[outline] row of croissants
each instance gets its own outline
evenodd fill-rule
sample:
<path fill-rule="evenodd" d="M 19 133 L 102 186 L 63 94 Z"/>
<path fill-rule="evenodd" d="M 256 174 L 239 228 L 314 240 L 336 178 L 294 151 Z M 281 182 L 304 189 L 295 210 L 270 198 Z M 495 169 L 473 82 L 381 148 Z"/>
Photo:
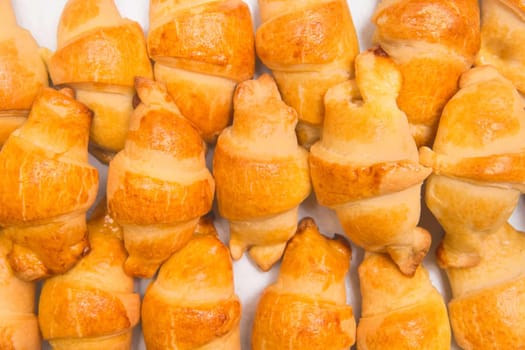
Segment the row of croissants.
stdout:
<path fill-rule="evenodd" d="M 150 0 L 148 34 L 136 22 L 122 17 L 112 0 L 68 0 L 59 19 L 56 52 L 40 48 L 29 32 L 18 26 L 10 0 L 0 0 L 0 335 L 0 349 L 40 349 L 42 337 L 55 349 L 130 349 L 133 329 L 140 320 L 147 349 L 240 349 L 241 302 L 235 292 L 232 263 L 247 253 L 262 272 L 280 262 L 279 277 L 260 295 L 251 333 L 252 350 L 311 349 L 420 349 L 450 349 L 452 336 L 462 349 L 525 349 L 525 235 L 507 223 L 525 189 L 525 55 L 525 6 L 518 0 L 478 0 L 380 0 L 373 16 L 375 46 L 361 52 L 348 4 L 343 0 L 257 1 L 261 24 L 254 32 L 251 10 L 240 0 L 193 1 Z M 358 269 L 362 306 L 359 322 L 347 302 L 346 279 L 352 251 L 346 238 L 321 234 L 313 218 L 299 218 L 299 205 L 313 193 L 319 205 L 333 209 L 348 240 L 367 251 Z M 448 277 L 453 296 L 447 306 L 422 263 L 430 248 L 431 234 L 419 224 L 423 182 L 425 203 L 446 232 L 437 250 L 437 261 Z M 89 152 L 108 165 L 105 197 L 87 220 L 99 192 L 99 172 L 89 161 Z M 219 215 L 228 221 L 228 248 L 219 238 L 209 213 L 216 200 Z M 133 289 L 133 278 L 152 278 L 143 300 Z M 254 79 L 256 55 L 270 71 Z M 35 285 L 43 283 L 35 315 Z M 206 164 L 206 153 L 214 151 L 210 169 Z"/>

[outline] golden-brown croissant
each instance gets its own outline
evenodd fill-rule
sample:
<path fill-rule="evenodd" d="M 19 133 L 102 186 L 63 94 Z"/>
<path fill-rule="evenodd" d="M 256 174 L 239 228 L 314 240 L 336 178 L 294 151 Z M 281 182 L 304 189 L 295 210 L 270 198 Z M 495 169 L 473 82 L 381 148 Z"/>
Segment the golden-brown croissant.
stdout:
<path fill-rule="evenodd" d="M 205 145 L 196 129 L 180 113 L 176 105 L 168 94 L 164 85 L 147 78 L 137 78 L 135 86 L 141 102 L 137 107 L 131 117 L 129 131 L 124 149 L 115 156 L 108 166 L 107 199 L 110 213 L 123 228 L 125 245 L 129 255 L 125 265 L 126 272 L 137 277 L 152 277 L 162 262 L 188 242 L 200 217 L 210 211 L 214 196 L 214 181 L 205 163 Z"/>
<path fill-rule="evenodd" d="M 124 272 L 123 265 L 127 255 L 122 240 L 121 229 L 106 212 L 103 200 L 88 222 L 89 238 L 91 250 L 76 266 L 64 274 L 47 279 L 43 285 L 39 301 L 39 313 L 38 318 L 43 338 L 48 340 L 54 350 L 93 350 L 98 349 L 131 350 L 132 332 L 140 317 L 140 295 L 134 292 L 134 280 Z"/>
<path fill-rule="evenodd" d="M 188 244 L 169 258 L 162 266 L 156 279 L 148 287 L 144 296 L 142 311 L 142 326 L 146 347 L 152 350 L 183 349 L 206 350 L 240 350 L 240 329 L 241 305 L 239 299 L 235 294 L 232 263 L 228 248 L 220 241 L 209 217 L 201 219 L 193 237 Z"/>
<path fill-rule="evenodd" d="M 86 106 L 75 100 L 71 89 L 63 89 L 59 91 L 47 87 L 36 98 L 27 121 L 10 135 L 0 153 L 0 227 L 4 227 L 4 234 L 14 243 L 8 257 L 11 265 L 17 276 L 25 280 L 35 280 L 46 276 L 63 273 L 70 269 L 88 250 L 86 222 L 86 213 L 95 200 L 98 188 L 98 170 L 88 163 L 88 145 L 89 129 L 92 115 Z"/>
<path fill-rule="evenodd" d="M 357 329 L 357 350 L 364 350 L 417 350 L 421 349 L 430 350 L 449 350 L 451 343 L 451 333 L 446 305 L 440 293 L 435 289 L 430 280 L 427 270 L 421 264 L 417 269 L 414 275 L 410 277 L 402 274 L 388 257 L 382 254 L 366 253 L 363 261 L 358 269 L 359 274 L 362 303 L 361 317 Z"/>
<path fill-rule="evenodd" d="M 259 58 L 272 72 L 282 94 L 284 101 L 298 112 L 299 120 L 297 131 L 299 143 L 307 147 L 311 146 L 320 136 L 324 112 L 323 97 L 328 88 L 351 78 L 355 56 L 359 53 L 359 45 L 350 11 L 346 0 L 321 0 L 287 1 L 258 0 L 259 9 L 262 23 L 256 31 L 256 51 Z"/>
<path fill-rule="evenodd" d="M 192 121 L 207 142 L 215 142 L 218 135 L 231 121 L 231 109 L 233 92 L 237 83 L 253 77 L 255 66 L 254 34 L 251 14 L 248 6 L 241 0 L 196 1 L 184 0 L 150 0 L 150 27 L 147 38 L 149 55 L 155 61 L 154 70 L 156 80 L 165 82 L 169 92 L 185 117 Z"/>
<path fill-rule="evenodd" d="M 517 205 L 520 193 L 525 190 L 525 102 L 513 85 L 491 66 L 484 66 L 469 70 L 461 78 L 460 89 L 444 108 L 433 149 L 425 148 L 420 149 L 422 163 L 434 167 L 434 174 L 428 180 L 426 187 L 426 203 L 445 230 L 445 236 L 438 250 L 438 262 L 447 272 L 452 289 L 453 298 L 449 305 L 450 320 L 456 341 L 464 349 L 525 349 L 525 325 L 522 320 L 525 309 L 525 235 L 509 225 L 507 221 Z"/>
<path fill-rule="evenodd" d="M 8 262 L 7 255 L 10 250 L 11 243 L 0 231 L 0 349 L 11 350 L 11 349 L 22 350 L 36 350 L 41 348 L 40 336 L 37 318 L 34 312 L 35 290 L 35 284 L 31 282 L 26 282 L 19 279 L 15 276 Z"/>
<path fill-rule="evenodd" d="M 397 107 L 396 100 L 401 84 L 401 76 L 395 65 L 379 48 L 361 53 L 356 59 L 356 80 L 344 82 L 329 89 L 325 97 L 326 114 L 321 140 L 312 146 L 310 154 L 310 165 L 312 182 L 317 199 L 320 204 L 334 209 L 347 235 L 353 242 L 369 251 L 388 253 L 404 274 L 413 274 L 429 248 L 431 239 L 427 231 L 417 226 L 420 216 L 420 194 L 422 182 L 432 170 L 419 165 L 416 145 L 410 133 L 406 115 Z"/>
<path fill-rule="evenodd" d="M 339 235 L 334 239 L 329 239 L 320 234 L 312 218 L 303 218 L 299 224 L 297 234 L 290 240 L 283 258 L 277 281 L 264 290 L 258 302 L 254 321 L 251 341 L 253 350 L 295 349 L 312 350 L 330 349 L 337 350 L 349 349 L 355 342 L 356 325 L 352 307 L 346 303 L 345 277 L 350 267 L 351 249 L 347 241 Z"/>
<path fill-rule="evenodd" d="M 478 0 L 383 0 L 378 5 L 373 17 L 376 28 L 374 39 L 393 59 L 398 65 L 403 77 L 403 83 L 397 100 L 400 108 L 406 113 L 411 126 L 411 132 L 419 146 L 432 144 L 443 107 L 456 91 L 460 75 L 472 65 L 480 44 L 480 17 Z"/>
<path fill-rule="evenodd" d="M 523 93 L 525 93 L 525 46 L 522 44 L 525 38 L 525 2 L 517 0 L 483 0 L 481 3 L 481 46 L 476 58 L 476 65 L 484 65 L 488 64 L 492 65 L 502 74 L 508 79 Z"/>
<path fill-rule="evenodd" d="M 94 154 L 103 161 L 107 162 L 110 156 L 123 148 L 129 124 L 129 117 L 133 109 L 132 105 L 134 76 L 152 77 L 152 68 L 147 52 L 143 30 L 137 22 L 122 18 L 113 0 L 69 0 L 64 7 L 59 22 L 57 40 L 57 51 L 47 59 L 51 79 L 55 85 L 68 85 L 75 89 L 78 100 L 87 105 L 94 113 L 90 136 Z"/>
<path fill-rule="evenodd" d="M 249 247 L 249 254 L 261 269 L 267 270 L 281 258 L 288 240 L 296 231 L 299 204 L 308 196 L 311 190 L 307 156 L 307 151 L 298 145 L 294 129 L 297 122 L 297 113 L 282 101 L 274 80 L 266 73 L 255 80 L 246 81 L 238 85 L 234 97 L 234 116 L 233 125 L 225 129 L 219 137 L 215 151 L 213 162 L 213 171 L 217 186 L 218 207 L 220 215 L 230 221 L 230 240 L 229 244 L 232 256 L 237 261 Z"/>
<path fill-rule="evenodd" d="M 46 68 L 40 56 L 38 46 L 30 32 L 18 26 L 10 0 L 0 0 L 0 127 L 0 148 L 11 132 L 20 126 L 26 119 L 34 99 L 43 87 L 48 86 L 48 77 Z"/>

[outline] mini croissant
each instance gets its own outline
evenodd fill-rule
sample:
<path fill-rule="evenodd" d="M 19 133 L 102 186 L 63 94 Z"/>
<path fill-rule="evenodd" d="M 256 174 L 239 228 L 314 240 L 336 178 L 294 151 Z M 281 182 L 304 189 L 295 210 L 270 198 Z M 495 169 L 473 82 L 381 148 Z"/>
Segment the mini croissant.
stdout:
<path fill-rule="evenodd" d="M 121 229 L 105 211 L 105 203 L 103 200 L 88 223 L 91 251 L 74 267 L 65 274 L 49 278 L 44 282 L 39 301 L 39 322 L 43 337 L 48 341 L 55 350 L 131 349 L 133 327 L 138 323 L 140 315 L 140 295 L 133 292 L 134 286 L 133 278 L 124 273 L 123 264 L 127 255 L 122 240 Z"/>
<path fill-rule="evenodd" d="M 68 0 L 64 8 L 59 22 L 57 40 L 57 51 L 47 59 L 51 79 L 55 85 L 68 85 L 75 89 L 78 100 L 86 104 L 94 113 L 90 136 L 93 154 L 106 163 L 114 154 L 123 148 L 129 124 L 129 117 L 133 109 L 132 105 L 134 82 L 135 76 L 152 77 L 152 70 L 148 55 L 143 31 L 138 23 L 121 17 L 113 0 Z"/>
<path fill-rule="evenodd" d="M 351 249 L 347 241 L 338 235 L 334 240 L 321 236 L 313 219 L 305 218 L 300 221 L 297 233 L 289 242 L 281 265 L 277 282 L 271 285 L 264 290 L 258 302 L 252 332 L 252 350 L 287 350 L 300 349 L 307 350 L 336 349 L 348 349 L 355 343 L 355 322 L 352 307 L 346 304 L 345 277 L 350 267 Z"/>
<path fill-rule="evenodd" d="M 11 132 L 20 126 L 26 119 L 34 99 L 43 87 L 48 86 L 48 77 L 45 65 L 39 54 L 39 47 L 30 32 L 18 26 L 10 0 L 0 0 L 0 127 L 0 148 Z"/>
<path fill-rule="evenodd" d="M 431 283 L 427 270 L 421 264 L 417 269 L 414 275 L 410 277 L 402 274 L 388 257 L 382 254 L 366 253 L 363 261 L 358 269 L 359 274 L 362 303 L 362 313 L 357 329 L 357 350 L 381 350 L 385 349 L 394 350 L 449 350 L 451 342 L 451 333 L 446 305 L 438 290 Z"/>
<path fill-rule="evenodd" d="M 282 101 L 275 82 L 269 75 L 265 74 L 255 80 L 246 81 L 238 85 L 234 98 L 234 118 L 233 125 L 222 132 L 218 140 L 213 161 L 213 171 L 217 185 L 217 195 L 219 213 L 230 222 L 230 249 L 233 258 L 238 260 L 248 248 L 249 254 L 261 269 L 267 270 L 281 258 L 287 242 L 296 231 L 299 204 L 309 195 L 311 189 L 307 157 L 307 151 L 298 145 L 294 129 L 297 121 L 297 113 Z"/>
<path fill-rule="evenodd" d="M 233 268 L 231 258 L 227 248 L 219 239 L 212 222 L 209 218 L 202 218 L 193 237 L 188 244 L 169 258 L 162 266 L 157 277 L 148 287 L 144 296 L 142 311 L 142 326 L 146 348 L 153 350 L 180 349 L 209 350 L 240 350 L 240 331 L 241 305 L 234 289 Z"/>
<path fill-rule="evenodd" d="M 284 101 L 298 112 L 297 136 L 300 144 L 308 148 L 319 138 L 324 116 L 323 96 L 330 87 L 349 79 L 353 73 L 353 62 L 359 51 L 358 40 L 349 7 L 346 0 L 323 0 L 287 1 L 258 0 L 259 9 L 262 22 L 256 32 L 256 52 L 260 59 L 272 72 L 282 94 Z"/>
<path fill-rule="evenodd" d="M 56 90 L 46 87 L 35 100 L 27 121 L 10 135 L 0 152 L 0 227 L 4 227 L 4 233 L 13 243 L 8 259 L 17 276 L 28 281 L 66 272 L 88 251 L 89 245 L 87 240 L 86 213 L 95 200 L 98 189 L 98 170 L 88 163 L 88 137 L 92 114 L 85 106 L 73 98 L 73 91 L 69 89 Z"/>
<path fill-rule="evenodd" d="M 378 5 L 372 19 L 376 27 L 374 41 L 381 46 L 396 63 L 402 74 L 403 82 L 397 101 L 401 110 L 406 113 L 411 127 L 411 132 L 418 146 L 431 145 L 434 138 L 442 109 L 458 88 L 458 80 L 461 74 L 472 66 L 480 44 L 480 14 L 478 0 L 383 0 Z"/>
<path fill-rule="evenodd" d="M 427 231 L 417 226 L 420 216 L 420 194 L 422 182 L 432 170 L 419 165 L 416 145 L 410 133 L 406 115 L 397 107 L 396 100 L 401 84 L 401 76 L 395 65 L 381 50 L 363 52 L 356 58 L 356 80 L 344 82 L 330 89 L 325 96 L 326 113 L 322 139 L 311 147 L 310 162 L 312 182 L 317 199 L 320 204 L 334 209 L 347 235 L 353 242 L 369 251 L 388 253 L 403 272 L 409 275 L 413 273 L 429 249 L 431 238 Z"/>
<path fill-rule="evenodd" d="M 520 92 L 525 93 L 525 46 L 522 44 L 525 38 L 525 2 L 517 0 L 484 0 L 480 2 L 482 7 L 481 28 L 481 46 L 476 58 L 476 65 L 485 65 L 489 64 L 493 66 L 503 75 L 508 79 L 510 79 Z"/>
<path fill-rule="evenodd" d="M 126 273 L 138 277 L 152 277 L 162 262 L 188 242 L 200 217 L 210 211 L 214 196 L 214 181 L 205 163 L 205 146 L 197 130 L 182 115 L 162 84 L 146 78 L 136 78 L 136 90 L 141 101 L 131 117 L 129 131 L 124 149 L 115 156 L 108 166 L 107 201 L 110 213 L 123 228 L 125 245 L 129 255 L 125 264 Z"/>
<path fill-rule="evenodd" d="M 11 243 L 0 231 L 0 349 L 20 349 L 35 350 L 41 348 L 41 344 L 37 318 L 34 312 L 35 290 L 35 284 L 31 282 L 26 282 L 19 279 L 15 276 L 8 262 L 7 255 L 9 253 Z"/>
<path fill-rule="evenodd" d="M 449 101 L 443 112 L 433 149 L 425 148 L 420 149 L 422 163 L 434 167 L 434 173 L 427 182 L 425 198 L 428 206 L 445 230 L 445 236 L 438 249 L 438 263 L 446 270 L 452 290 L 452 299 L 449 305 L 450 320 L 456 341 L 464 349 L 519 349 L 525 347 L 525 325 L 522 318 L 525 313 L 525 234 L 517 231 L 507 223 L 518 202 L 520 195 L 525 189 L 525 102 L 511 82 L 490 66 L 482 66 L 468 71 L 462 76 L 458 93 Z"/>
<path fill-rule="evenodd" d="M 232 112 L 232 98 L 236 83 L 253 78 L 255 67 L 255 55 L 252 17 L 248 5 L 241 0 L 206 0 L 202 1 L 182 0 L 150 0 L 150 27 L 147 39 L 149 55 L 154 61 L 154 72 L 156 80 L 166 83 L 169 92 L 185 117 L 189 119 L 199 131 L 206 142 L 215 142 L 218 135 L 231 122 Z"/>

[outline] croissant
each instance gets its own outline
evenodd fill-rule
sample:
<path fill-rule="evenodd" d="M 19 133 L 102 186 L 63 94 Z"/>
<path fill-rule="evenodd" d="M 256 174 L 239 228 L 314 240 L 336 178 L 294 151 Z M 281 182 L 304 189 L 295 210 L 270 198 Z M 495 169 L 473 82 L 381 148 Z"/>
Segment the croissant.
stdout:
<path fill-rule="evenodd" d="M 152 77 L 153 73 L 147 52 L 143 30 L 137 22 L 121 17 L 113 0 L 68 0 L 62 12 L 59 23 L 57 38 L 57 51 L 47 58 L 49 72 L 54 85 L 68 85 L 75 89 L 78 100 L 87 105 L 94 113 L 90 134 L 93 154 L 102 161 L 107 163 L 115 153 L 123 148 L 129 124 L 129 117 L 133 109 L 132 104 L 134 93 L 134 76 Z"/>
<path fill-rule="evenodd" d="M 86 225 L 86 212 L 94 202 L 98 191 L 98 170 L 88 163 L 88 137 L 92 114 L 85 106 L 73 98 L 73 91 L 69 89 L 56 90 L 46 87 L 36 98 L 26 122 L 9 136 L 0 153 L 0 173 L 2 177 L 0 184 L 0 224 L 6 237 L 13 242 L 8 258 L 11 266 L 17 276 L 28 281 L 66 272 L 89 250 Z"/>
<path fill-rule="evenodd" d="M 255 67 L 255 54 L 252 18 L 248 5 L 240 0 L 200 1 L 196 2 L 188 0 L 150 0 L 150 27 L 147 38 L 149 56 L 154 60 L 154 72 L 156 80 L 166 83 L 169 92 L 185 117 L 193 123 L 207 142 L 215 142 L 218 135 L 231 121 L 231 109 L 233 92 L 237 83 L 253 78 Z"/>
<path fill-rule="evenodd" d="M 434 168 L 434 174 L 428 179 L 425 197 L 428 206 L 445 230 L 445 236 L 438 249 L 438 263 L 446 270 L 452 290 L 452 299 L 449 304 L 450 319 L 455 339 L 463 349 L 519 349 L 525 347 L 525 326 L 522 319 L 525 309 L 525 235 L 517 231 L 507 223 L 518 202 L 520 194 L 525 188 L 525 102 L 511 82 L 500 74 L 493 66 L 481 66 L 464 73 L 460 81 L 460 89 L 444 108 L 433 149 L 425 148 L 420 149 L 422 162 Z"/>
<path fill-rule="evenodd" d="M 32 350 L 41 348 L 40 336 L 37 319 L 34 313 L 35 287 L 34 283 L 22 281 L 16 277 L 9 265 L 7 255 L 9 253 L 11 243 L 0 231 L 0 349 L 9 349 Z"/>
<path fill-rule="evenodd" d="M 204 218 L 198 223 L 194 235 L 188 244 L 169 258 L 160 268 L 157 278 L 148 287 L 144 296 L 142 310 L 142 326 L 146 347 L 151 350 L 182 349 L 207 350 L 240 350 L 240 329 L 241 305 L 239 299 L 235 294 L 232 263 L 227 247 L 220 241 L 210 218 Z"/>
<path fill-rule="evenodd" d="M 361 318 L 357 328 L 357 350 L 383 349 L 400 350 L 421 349 L 432 350 L 449 350 L 451 343 L 451 333 L 446 305 L 440 293 L 435 289 L 430 280 L 427 270 L 421 264 L 416 270 L 415 274 L 411 277 L 401 274 L 393 262 L 385 255 L 372 253 L 366 253 L 363 261 L 358 268 L 362 302 Z"/>
<path fill-rule="evenodd" d="M 477 0 L 383 0 L 378 5 L 372 19 L 376 27 L 373 40 L 381 46 L 396 63 L 401 71 L 403 82 L 397 101 L 400 107 L 407 115 L 411 128 L 411 132 L 418 146 L 428 145 L 432 144 L 443 107 L 458 89 L 458 80 L 461 74 L 473 65 L 480 43 L 480 12 Z"/>
<path fill-rule="evenodd" d="M 43 285 L 39 301 L 39 314 L 38 318 L 43 338 L 48 340 L 54 350 L 74 350 L 116 349 L 131 350 L 132 329 L 138 323 L 140 315 L 140 295 L 133 292 L 134 286 L 133 278 L 124 273 L 123 264 L 127 255 L 122 240 L 122 233 L 120 228 L 106 212 L 104 200 L 93 214 L 88 224 L 91 251 L 74 267 L 65 274 L 47 279 Z"/>
<path fill-rule="evenodd" d="M 0 0 L 0 95 L 0 148 L 10 133 L 21 125 L 26 119 L 34 99 L 43 87 L 48 86 L 48 77 L 46 68 L 40 56 L 38 46 L 30 32 L 18 26 L 10 0 Z"/>
<path fill-rule="evenodd" d="M 123 228 L 125 245 L 129 255 L 125 263 L 125 269 L 128 274 L 138 277 L 152 277 L 162 262 L 188 242 L 200 217 L 210 211 L 214 196 L 214 181 L 205 163 L 205 149 L 204 144 L 197 130 L 180 113 L 177 107 L 168 94 L 164 85 L 147 78 L 137 78 L 135 86 L 141 102 L 131 117 L 129 131 L 124 149 L 117 154 L 109 164 L 107 184 L 107 201 L 110 213 Z"/>
<path fill-rule="evenodd" d="M 359 52 L 358 40 L 349 7 L 346 0 L 321 0 L 287 1 L 257 0 L 262 24 L 257 28 L 255 42 L 257 55 L 272 72 L 282 94 L 284 101 L 298 112 L 297 136 L 300 144 L 308 148 L 319 138 L 324 116 L 323 96 L 330 87 L 348 79 L 352 76 L 354 59 Z"/>
<path fill-rule="evenodd" d="M 432 170 L 419 165 L 417 146 L 411 136 L 406 115 L 397 107 L 396 100 L 401 84 L 401 76 L 392 60 L 385 56 L 384 51 L 377 49 L 364 52 L 356 58 L 356 79 L 339 84 L 329 89 L 325 97 L 325 121 L 321 140 L 312 146 L 309 158 L 313 188 L 319 204 L 334 209 L 345 232 L 354 243 L 369 251 L 388 253 L 403 273 L 411 275 L 427 253 L 431 242 L 430 234 L 424 229 L 417 226 L 420 216 L 420 195 L 422 182 Z"/>
<path fill-rule="evenodd" d="M 512 81 L 519 91 L 525 92 L 525 49 L 522 44 L 525 34 L 525 5 L 522 1 L 514 0 L 484 0 L 480 2 L 482 7 L 481 28 L 481 46 L 476 58 L 476 65 L 485 65 L 489 64 L 493 66 L 508 79 Z"/>
<path fill-rule="evenodd" d="M 287 242 L 296 231 L 299 204 L 309 195 L 311 189 L 308 164 L 308 152 L 297 144 L 294 128 L 297 121 L 297 113 L 282 101 L 274 80 L 267 74 L 263 74 L 256 80 L 246 81 L 238 85 L 234 97 L 234 116 L 233 125 L 225 129 L 218 138 L 213 161 L 213 172 L 216 180 L 218 209 L 221 215 L 230 222 L 230 240 L 229 244 L 232 257 L 236 260 L 241 258 L 245 250 L 249 248 L 249 254 L 261 269 L 266 271 L 281 258 Z"/>
<path fill-rule="evenodd" d="M 302 219 L 298 226 L 297 234 L 290 240 L 283 258 L 277 281 L 264 290 L 257 304 L 251 341 L 253 350 L 294 349 L 312 350 L 317 349 L 347 349 L 355 343 L 355 320 L 351 306 L 346 304 L 345 277 L 350 267 L 351 253 L 350 245 L 340 235 L 331 240 L 321 235 L 313 219 L 308 217 Z"/>

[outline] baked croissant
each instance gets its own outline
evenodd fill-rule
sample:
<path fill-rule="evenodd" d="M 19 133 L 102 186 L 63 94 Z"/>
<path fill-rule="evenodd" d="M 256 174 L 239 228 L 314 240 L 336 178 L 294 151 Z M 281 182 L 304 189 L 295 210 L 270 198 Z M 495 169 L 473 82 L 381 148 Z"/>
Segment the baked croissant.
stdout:
<path fill-rule="evenodd" d="M 450 319 L 456 342 L 464 349 L 519 349 L 525 347 L 525 325 L 522 318 L 525 313 L 525 236 L 506 223 L 516 207 L 521 192 L 525 191 L 525 102 L 511 83 L 490 65 L 469 70 L 461 78 L 459 91 L 448 103 L 443 112 L 433 149 L 425 148 L 420 149 L 422 162 L 434 168 L 434 174 L 429 179 L 426 186 L 426 203 L 445 230 L 445 236 L 438 250 L 438 263 L 446 270 L 452 289 L 452 300 L 449 304 Z"/>
<path fill-rule="evenodd" d="M 386 255 L 372 253 L 366 253 L 363 261 L 358 269 L 359 274 L 362 304 L 361 316 L 357 329 L 357 350 L 364 350 L 382 349 L 397 350 L 423 349 L 428 350 L 449 350 L 451 343 L 451 333 L 446 305 L 440 293 L 435 289 L 430 280 L 427 270 L 421 264 L 416 270 L 415 274 L 411 277 L 401 274 L 397 268 Z"/>
<path fill-rule="evenodd" d="M 89 237 L 91 251 L 74 267 L 65 274 L 49 278 L 44 282 L 39 299 L 39 323 L 43 338 L 48 340 L 54 350 L 94 350 L 98 349 L 127 350 L 131 349 L 132 333 L 133 327 L 138 323 L 140 315 L 140 296 L 134 290 L 134 280 L 123 271 L 123 264 L 127 255 L 122 240 L 122 230 L 106 212 L 103 200 L 88 222 Z"/>
<path fill-rule="evenodd" d="M 404 274 L 412 275 L 427 252 L 431 242 L 430 233 L 417 226 L 420 216 L 420 194 L 422 182 L 432 170 L 419 165 L 416 145 L 410 133 L 406 115 L 397 107 L 396 100 L 401 84 L 401 76 L 395 65 L 380 49 L 365 51 L 356 58 L 356 79 L 331 87 L 325 96 L 325 121 L 321 140 L 312 146 L 310 154 L 310 165 L 312 182 L 318 203 L 334 209 L 348 237 L 356 244 L 369 251 L 388 253 Z"/>
<path fill-rule="evenodd" d="M 267 74 L 263 74 L 256 80 L 245 81 L 237 87 L 234 97 L 234 116 L 233 125 L 225 129 L 218 138 L 213 161 L 213 172 L 216 180 L 218 208 L 221 216 L 230 221 L 230 240 L 229 244 L 232 257 L 236 260 L 241 258 L 245 250 L 249 248 L 249 254 L 261 269 L 266 271 L 281 258 L 287 242 L 296 231 L 299 204 L 309 195 L 311 189 L 307 157 L 307 151 L 298 145 L 294 130 L 297 120 L 297 113 L 282 101 L 274 80 Z"/>
<path fill-rule="evenodd" d="M 522 1 L 514 0 L 484 0 L 480 2 L 482 7 L 481 28 L 481 46 L 476 58 L 476 65 L 485 65 L 489 64 L 493 66 L 503 75 L 508 79 L 523 93 L 525 92 L 525 49 L 522 44 L 525 37 L 525 5 Z"/>
<path fill-rule="evenodd" d="M 253 350 L 296 349 L 312 350 L 317 349 L 348 349 L 355 343 L 355 322 L 352 307 L 346 303 L 345 277 L 350 267 L 351 249 L 347 241 L 340 236 L 329 239 L 320 234 L 312 218 L 303 218 L 299 224 L 297 234 L 290 240 L 283 258 L 277 281 L 264 290 L 257 304 L 251 341 Z"/>
<path fill-rule="evenodd" d="M 48 86 L 48 77 L 46 68 L 40 56 L 38 46 L 30 32 L 18 26 L 10 0 L 0 0 L 0 127 L 0 148 L 11 132 L 20 126 L 26 119 L 34 99 L 43 87 Z"/>
<path fill-rule="evenodd" d="M 282 94 L 284 101 L 298 112 L 297 136 L 300 144 L 308 148 L 319 138 L 324 116 L 323 96 L 330 87 L 349 79 L 353 73 L 353 62 L 359 51 L 358 40 L 349 7 L 346 0 L 321 0 L 289 1 L 258 0 L 261 23 L 256 32 L 256 51 L 259 58 L 272 72 Z"/>
<path fill-rule="evenodd" d="M 37 318 L 34 312 L 35 288 L 35 283 L 22 281 L 15 276 L 8 262 L 7 255 L 10 250 L 11 243 L 0 231 L 0 349 L 35 350 L 41 348 L 40 336 Z"/>
<path fill-rule="evenodd" d="M 252 18 L 248 5 L 241 0 L 221 0 L 217 1 L 207 0 L 195 2 L 188 0 L 150 0 L 150 27 L 147 38 L 149 56 L 155 61 L 154 72 L 156 80 L 166 83 L 169 92 L 185 117 L 191 120 L 207 143 L 215 142 L 218 135 L 231 121 L 231 109 L 233 92 L 237 83 L 253 78 L 255 67 L 255 54 Z"/>
<path fill-rule="evenodd" d="M 458 80 L 462 72 L 466 71 L 473 63 L 480 44 L 480 14 L 478 0 L 383 0 L 378 5 L 372 19 L 376 27 L 374 39 L 392 58 L 398 66 L 403 77 L 403 83 L 397 100 L 400 108 L 406 113 L 411 127 L 411 132 L 418 146 L 432 144 L 443 107 L 458 89 Z"/>
<path fill-rule="evenodd" d="M 142 326 L 146 347 L 152 350 L 183 349 L 206 350 L 240 350 L 240 329 L 241 305 L 239 299 L 235 294 L 232 262 L 227 247 L 220 241 L 210 218 L 203 218 L 197 227 L 194 235 L 188 244 L 169 258 L 162 266 L 156 279 L 148 287 L 144 296 L 142 310 Z"/>
<path fill-rule="evenodd" d="M 94 202 L 98 191 L 98 170 L 88 163 L 88 137 L 92 114 L 85 106 L 73 98 L 73 91 L 69 89 L 56 90 L 46 87 L 36 99 L 26 122 L 9 136 L 0 153 L 0 227 L 4 228 L 4 235 L 14 243 L 8 256 L 11 266 L 18 277 L 28 281 L 66 272 L 89 250 L 86 225 L 86 212 Z"/>
<path fill-rule="evenodd" d="M 147 78 L 137 78 L 135 86 L 141 102 L 137 107 L 131 117 L 129 131 L 124 149 L 116 155 L 109 165 L 107 185 L 107 201 L 110 213 L 123 228 L 125 245 L 129 255 L 125 263 L 125 269 L 128 274 L 138 277 L 152 277 L 162 262 L 188 242 L 200 217 L 210 211 L 214 196 L 214 181 L 205 163 L 205 146 L 197 130 L 180 113 L 177 107 L 168 94 L 164 85 Z"/>
<path fill-rule="evenodd" d="M 57 51 L 47 59 L 51 79 L 55 85 L 68 85 L 75 89 L 78 100 L 87 105 L 94 113 L 90 136 L 93 154 L 103 161 L 108 162 L 112 155 L 123 148 L 129 124 L 129 117 L 133 109 L 132 104 L 134 93 L 134 76 L 152 77 L 152 70 L 147 51 L 143 30 L 137 22 L 122 18 L 113 0 L 68 0 L 62 12 L 59 22 L 57 40 Z"/>

